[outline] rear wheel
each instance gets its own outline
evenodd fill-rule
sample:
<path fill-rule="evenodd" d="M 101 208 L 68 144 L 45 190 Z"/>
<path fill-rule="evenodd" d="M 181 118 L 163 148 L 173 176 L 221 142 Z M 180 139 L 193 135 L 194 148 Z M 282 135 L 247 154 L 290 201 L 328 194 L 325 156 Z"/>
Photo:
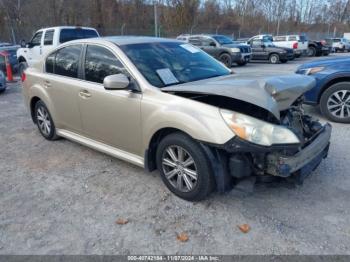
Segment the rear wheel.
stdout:
<path fill-rule="evenodd" d="M 219 60 L 223 63 L 224 63 L 226 67 L 231 68 L 232 66 L 232 60 L 231 56 L 227 53 L 224 53 L 220 55 Z"/>
<path fill-rule="evenodd" d="M 181 198 L 190 201 L 198 201 L 204 199 L 213 189 L 215 184 L 211 170 L 212 170 L 206 155 L 204 151 L 198 143 L 186 135 L 181 133 L 174 133 L 165 137 L 158 146 L 157 151 L 157 166 L 163 181 L 170 191 Z"/>
<path fill-rule="evenodd" d="M 341 82 L 335 84 L 331 86 L 322 94 L 320 102 L 320 109 L 323 115 L 324 115 L 329 119 L 336 122 L 350 123 L 350 82 Z"/>
<path fill-rule="evenodd" d="M 35 104 L 35 108 L 34 110 L 36 123 L 40 132 L 45 139 L 50 140 L 55 140 L 59 137 L 56 135 L 56 131 L 54 123 L 50 114 L 45 104 L 45 103 L 40 100 Z"/>
<path fill-rule="evenodd" d="M 278 55 L 276 54 L 271 54 L 269 58 L 269 60 L 271 64 L 275 64 L 279 63 L 280 60 Z"/>
<path fill-rule="evenodd" d="M 316 48 L 311 46 L 308 48 L 307 56 L 308 55 L 310 57 L 314 57 L 316 54 Z"/>

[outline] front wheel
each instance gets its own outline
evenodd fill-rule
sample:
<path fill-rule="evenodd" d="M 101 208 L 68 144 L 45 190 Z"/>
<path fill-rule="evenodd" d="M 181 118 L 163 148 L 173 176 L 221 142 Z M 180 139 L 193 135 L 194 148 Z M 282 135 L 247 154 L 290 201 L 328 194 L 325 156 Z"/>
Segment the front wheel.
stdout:
<path fill-rule="evenodd" d="M 59 137 L 56 135 L 56 131 L 54 123 L 50 114 L 45 104 L 45 103 L 40 100 L 35 104 L 35 117 L 36 123 L 40 132 L 45 139 L 50 140 L 55 140 Z"/>
<path fill-rule="evenodd" d="M 225 64 L 226 67 L 231 68 L 232 66 L 232 59 L 230 55 L 226 53 L 222 54 L 221 54 L 219 58 L 220 61 L 224 64 Z"/>
<path fill-rule="evenodd" d="M 280 60 L 278 55 L 276 54 L 272 54 L 271 56 L 270 54 L 269 60 L 271 64 L 275 64 L 279 63 Z"/>
<path fill-rule="evenodd" d="M 156 159 L 157 157 L 157 167 L 160 172 L 163 181 L 170 191 L 179 197 L 189 201 L 198 201 L 204 199 L 213 189 L 215 184 L 211 170 L 212 169 L 208 159 L 204 151 L 199 144 L 187 135 L 180 133 L 174 133 L 165 137 L 158 145 Z"/>
<path fill-rule="evenodd" d="M 20 64 L 19 62 L 18 71 L 19 75 L 22 76 L 25 70 L 26 68 L 27 70 L 28 64 L 25 62 L 21 62 Z"/>
<path fill-rule="evenodd" d="M 331 86 L 322 94 L 320 102 L 320 109 L 323 115 L 332 121 L 344 123 L 350 123 L 350 82 L 341 82 L 335 84 Z"/>

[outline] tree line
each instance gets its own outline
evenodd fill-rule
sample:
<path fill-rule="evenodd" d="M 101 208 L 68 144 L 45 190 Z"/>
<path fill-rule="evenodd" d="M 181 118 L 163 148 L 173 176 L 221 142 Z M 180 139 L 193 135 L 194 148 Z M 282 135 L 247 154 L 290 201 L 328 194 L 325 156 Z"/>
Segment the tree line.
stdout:
<path fill-rule="evenodd" d="M 217 33 L 231 35 L 235 38 L 248 37 L 260 33 L 282 34 L 299 33 L 311 34 L 311 38 L 321 38 L 327 36 L 340 35 L 344 32 L 350 31 L 350 0 L 0 0 L 0 41 L 14 41 L 18 43 L 22 39 L 29 39 L 33 32 L 43 27 L 62 25 L 94 26 L 103 35 L 152 35 L 156 34 L 160 36 L 173 37 L 183 33 Z M 157 22 L 157 28 L 155 28 L 155 18 Z"/>

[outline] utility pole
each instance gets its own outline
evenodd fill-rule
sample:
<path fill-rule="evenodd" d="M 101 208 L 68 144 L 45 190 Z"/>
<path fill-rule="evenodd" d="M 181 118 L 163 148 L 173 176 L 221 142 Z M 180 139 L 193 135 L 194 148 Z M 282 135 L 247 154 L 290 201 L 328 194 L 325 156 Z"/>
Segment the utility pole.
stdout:
<path fill-rule="evenodd" d="M 153 5 L 154 3 L 154 23 L 155 33 L 155 37 L 158 37 L 158 18 L 157 9 L 157 5 L 156 0 L 154 0 Z"/>

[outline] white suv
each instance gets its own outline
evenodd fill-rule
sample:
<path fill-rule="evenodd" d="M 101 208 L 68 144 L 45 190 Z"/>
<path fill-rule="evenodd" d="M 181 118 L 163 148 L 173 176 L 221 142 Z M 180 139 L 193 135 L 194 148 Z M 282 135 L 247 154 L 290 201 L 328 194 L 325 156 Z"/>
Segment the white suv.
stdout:
<path fill-rule="evenodd" d="M 39 61 L 49 52 L 59 45 L 68 41 L 79 39 L 99 37 L 98 32 L 93 28 L 83 27 L 64 26 L 60 27 L 54 27 L 41 29 L 36 32 L 32 38 L 28 43 L 23 39 L 21 43 L 21 48 L 17 50 L 17 57 L 19 64 L 19 73 L 22 74 L 23 70 L 28 67 Z"/>

